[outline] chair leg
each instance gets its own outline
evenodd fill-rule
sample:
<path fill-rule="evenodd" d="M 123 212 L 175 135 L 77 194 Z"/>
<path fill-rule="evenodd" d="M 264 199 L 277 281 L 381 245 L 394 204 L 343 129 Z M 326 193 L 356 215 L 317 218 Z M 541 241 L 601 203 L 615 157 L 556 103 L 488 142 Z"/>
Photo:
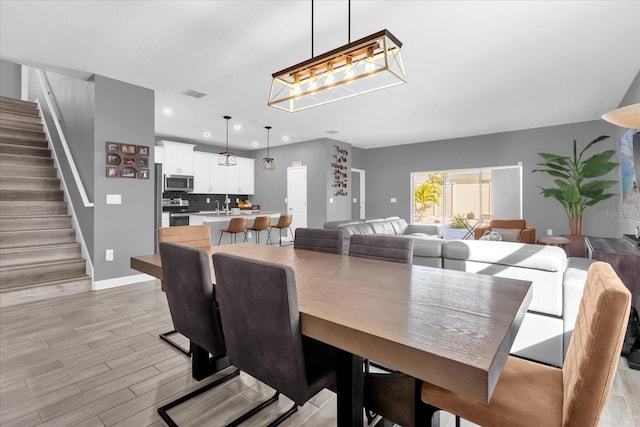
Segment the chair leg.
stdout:
<path fill-rule="evenodd" d="M 234 377 L 239 375 L 239 370 L 235 369 L 232 373 L 228 374 L 223 377 L 187 394 L 163 406 L 158 408 L 157 412 L 167 425 L 171 427 L 179 427 L 172 419 L 167 412 L 168 410 L 197 396 L 225 382 Z"/>
<path fill-rule="evenodd" d="M 267 228 L 268 236 L 265 244 L 268 245 L 272 245 L 273 243 L 271 237 L 271 228 Z"/>
<path fill-rule="evenodd" d="M 177 332 L 174 328 L 174 330 L 159 334 L 159 338 L 175 348 L 187 356 L 191 356 L 191 351 L 189 350 L 184 349 L 183 347 L 179 345 L 168 337 L 169 335 L 177 333 Z"/>
<path fill-rule="evenodd" d="M 218 245 L 220 245 L 222 237 L 224 232 L 220 232 L 220 235 Z"/>

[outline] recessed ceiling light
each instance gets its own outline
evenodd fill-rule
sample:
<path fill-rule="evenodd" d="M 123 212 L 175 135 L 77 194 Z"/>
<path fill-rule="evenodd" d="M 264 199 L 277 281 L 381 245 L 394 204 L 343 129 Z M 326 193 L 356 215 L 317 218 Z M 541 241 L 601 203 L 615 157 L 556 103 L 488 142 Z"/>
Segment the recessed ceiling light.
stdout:
<path fill-rule="evenodd" d="M 208 138 L 209 136 L 210 138 L 211 134 L 210 132 L 205 132 L 204 131 L 203 136 Z"/>
<path fill-rule="evenodd" d="M 241 130 L 242 128 L 243 127 L 239 124 L 236 124 L 232 127 L 236 130 Z"/>
<path fill-rule="evenodd" d="M 254 141 L 251 143 L 252 147 L 258 147 L 259 145 L 258 141 Z"/>
<path fill-rule="evenodd" d="M 173 115 L 174 111 L 170 108 L 166 108 L 162 109 L 162 111 L 163 114 L 168 116 Z"/>
<path fill-rule="evenodd" d="M 288 141 L 289 139 L 289 137 L 287 136 L 283 136 L 282 139 L 284 141 Z"/>

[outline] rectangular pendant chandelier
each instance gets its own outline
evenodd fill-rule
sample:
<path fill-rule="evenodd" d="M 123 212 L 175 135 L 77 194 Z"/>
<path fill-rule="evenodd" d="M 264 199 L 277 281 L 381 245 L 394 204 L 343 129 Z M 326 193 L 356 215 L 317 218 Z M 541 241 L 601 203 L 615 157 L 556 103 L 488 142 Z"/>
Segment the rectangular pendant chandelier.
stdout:
<path fill-rule="evenodd" d="M 273 76 L 268 105 L 290 112 L 294 112 L 401 84 L 407 81 L 401 54 L 402 43 L 386 29 L 371 35 L 273 74 Z"/>

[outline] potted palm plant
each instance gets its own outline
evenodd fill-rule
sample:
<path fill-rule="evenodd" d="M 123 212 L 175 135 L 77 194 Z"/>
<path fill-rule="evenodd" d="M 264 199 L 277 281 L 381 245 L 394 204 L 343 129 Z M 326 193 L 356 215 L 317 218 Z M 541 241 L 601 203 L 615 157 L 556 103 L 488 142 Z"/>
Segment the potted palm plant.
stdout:
<path fill-rule="evenodd" d="M 605 191 L 614 185 L 619 181 L 594 179 L 605 175 L 615 168 L 618 164 L 610 160 L 615 153 L 613 149 L 604 151 L 587 157 L 585 154 L 592 146 L 610 137 L 602 135 L 590 142 L 578 154 L 576 139 L 573 140 L 573 156 L 564 156 L 547 153 L 537 153 L 543 158 L 543 162 L 536 165 L 544 167 L 544 169 L 536 169 L 532 172 L 544 172 L 554 177 L 555 187 L 540 187 L 543 197 L 552 197 L 559 201 L 565 210 L 570 226 L 570 236 L 582 236 L 582 216 L 586 207 L 594 205 L 615 195 Z"/>

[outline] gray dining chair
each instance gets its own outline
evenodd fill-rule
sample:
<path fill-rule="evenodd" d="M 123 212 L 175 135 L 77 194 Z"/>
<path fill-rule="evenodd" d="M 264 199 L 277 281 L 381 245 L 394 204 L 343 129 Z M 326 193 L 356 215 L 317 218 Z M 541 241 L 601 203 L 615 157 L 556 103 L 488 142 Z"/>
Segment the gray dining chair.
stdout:
<path fill-rule="evenodd" d="M 290 267 L 217 252 L 213 258 L 221 317 L 230 361 L 233 365 L 276 390 L 273 396 L 226 426 L 236 426 L 277 400 L 281 393 L 293 401 L 293 405 L 269 425 L 276 426 L 297 411 L 298 407 L 324 388 L 334 385 L 336 378 L 336 349 L 330 346 L 302 335 L 294 272 Z"/>
<path fill-rule="evenodd" d="M 295 232 L 294 249 L 300 249 L 337 254 L 342 254 L 343 246 L 343 231 L 335 229 L 323 229 L 301 228 L 297 228 Z"/>
<path fill-rule="evenodd" d="M 166 296 L 175 330 L 189 339 L 192 362 L 192 377 L 199 381 L 230 366 L 219 316 L 215 290 L 211 277 L 210 263 L 207 253 L 203 250 L 167 242 L 160 242 L 159 245 Z M 157 409 L 162 419 L 170 426 L 177 426 L 166 411 L 223 383 L 239 374 L 239 370 L 235 369 L 227 375 L 169 403 Z"/>
<path fill-rule="evenodd" d="M 349 255 L 359 257 L 409 264 L 411 264 L 413 256 L 414 240 L 409 238 L 396 237 L 381 235 L 352 235 L 350 239 L 349 251 Z"/>

